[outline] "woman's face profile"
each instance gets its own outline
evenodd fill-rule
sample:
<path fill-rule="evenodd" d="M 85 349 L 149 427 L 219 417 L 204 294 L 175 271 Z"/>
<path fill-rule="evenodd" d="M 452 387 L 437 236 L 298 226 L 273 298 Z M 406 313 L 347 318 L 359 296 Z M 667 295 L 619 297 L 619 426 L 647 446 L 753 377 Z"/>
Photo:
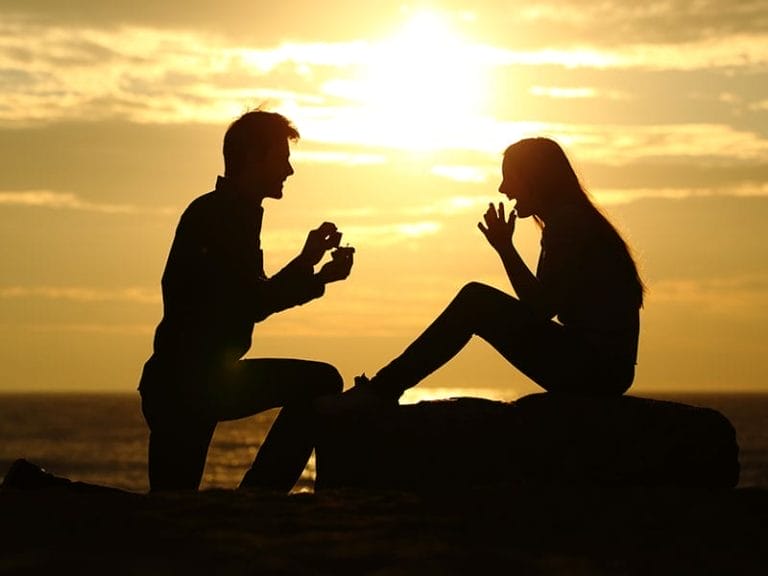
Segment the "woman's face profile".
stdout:
<path fill-rule="evenodd" d="M 536 213 L 534 203 L 534 199 L 529 187 L 525 184 L 509 161 L 505 160 L 502 165 L 502 181 L 498 190 L 510 200 L 515 200 L 515 210 L 518 218 L 523 218 L 528 217 Z"/>

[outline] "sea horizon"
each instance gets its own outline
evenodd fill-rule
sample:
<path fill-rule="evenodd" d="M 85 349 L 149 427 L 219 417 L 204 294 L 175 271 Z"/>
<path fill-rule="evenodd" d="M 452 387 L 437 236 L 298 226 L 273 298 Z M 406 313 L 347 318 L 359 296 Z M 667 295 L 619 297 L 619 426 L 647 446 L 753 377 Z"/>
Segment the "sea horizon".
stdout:
<path fill-rule="evenodd" d="M 25 458 L 55 474 L 86 482 L 101 484 L 138 492 L 147 491 L 146 458 L 148 431 L 141 414 L 139 393 L 126 391 L 72 392 L 11 392 L 0 392 L 0 475 L 4 475 L 11 463 L 18 458 Z M 730 420 L 736 431 L 741 469 L 739 487 L 768 489 L 768 432 L 764 425 L 768 411 L 768 393 L 746 392 L 668 392 L 652 394 L 653 398 L 711 408 L 719 411 Z M 201 489 L 235 488 L 254 457 L 278 410 L 273 409 L 248 418 L 220 423 L 212 441 Z M 403 403 L 408 404 L 441 398 L 475 396 L 507 401 L 516 399 L 498 394 L 490 395 L 487 388 L 439 388 L 421 387 L 409 392 Z M 315 464 L 313 455 L 294 491 L 312 491 L 314 486 Z M 650 397 L 646 390 L 635 396 Z"/>

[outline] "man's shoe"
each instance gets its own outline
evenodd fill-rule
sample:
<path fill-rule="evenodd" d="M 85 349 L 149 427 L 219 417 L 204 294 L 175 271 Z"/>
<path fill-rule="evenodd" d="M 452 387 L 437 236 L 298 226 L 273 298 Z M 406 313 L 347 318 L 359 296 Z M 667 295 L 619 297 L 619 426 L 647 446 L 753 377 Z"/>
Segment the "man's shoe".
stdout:
<path fill-rule="evenodd" d="M 29 490 L 66 486 L 70 486 L 72 483 L 69 479 L 56 476 L 33 464 L 24 459 L 17 459 L 11 466 L 5 476 L 0 489 L 4 490 L 8 489 Z"/>

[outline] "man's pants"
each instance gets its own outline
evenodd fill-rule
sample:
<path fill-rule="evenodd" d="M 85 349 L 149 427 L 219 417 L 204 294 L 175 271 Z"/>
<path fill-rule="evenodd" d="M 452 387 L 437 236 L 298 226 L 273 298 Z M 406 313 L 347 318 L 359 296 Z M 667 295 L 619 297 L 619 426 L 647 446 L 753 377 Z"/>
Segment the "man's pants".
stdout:
<path fill-rule="evenodd" d="M 167 394 L 165 386 L 147 375 L 150 371 L 146 366 L 142 384 L 142 410 L 150 429 L 149 452 L 149 478 L 151 490 L 196 490 L 201 482 L 208 450 L 217 422 L 242 418 L 276 407 L 282 407 L 255 459 L 242 481 L 241 487 L 257 487 L 288 492 L 300 476 L 314 447 L 313 401 L 320 396 L 341 393 L 343 386 L 342 378 L 333 366 L 321 362 L 287 359 L 250 359 L 239 361 L 231 368 L 212 371 L 206 376 L 203 391 L 194 396 L 200 386 L 191 382 L 188 391 L 193 400 L 182 396 L 185 391 L 184 383 L 173 387 L 179 391 L 176 395 Z"/>

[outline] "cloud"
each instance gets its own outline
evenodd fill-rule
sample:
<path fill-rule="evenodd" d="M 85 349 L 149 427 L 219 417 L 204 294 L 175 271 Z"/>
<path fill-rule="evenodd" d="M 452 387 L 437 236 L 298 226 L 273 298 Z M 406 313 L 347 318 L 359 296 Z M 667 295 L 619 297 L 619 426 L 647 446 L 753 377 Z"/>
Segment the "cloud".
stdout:
<path fill-rule="evenodd" d="M 325 213 L 333 213 L 335 217 L 341 216 L 348 217 L 369 217 L 377 223 L 345 226 L 343 230 L 345 238 L 354 238 L 355 245 L 373 247 L 391 246 L 437 235 L 443 226 L 439 221 L 413 218 L 406 219 L 395 216 L 392 221 L 385 223 L 379 223 L 387 218 L 379 212 L 373 213 L 366 210 L 349 210 L 341 209 L 333 211 L 329 209 Z M 273 257 L 282 251 L 293 252 L 306 235 L 306 231 L 292 228 L 264 230 L 262 234 L 262 245 L 270 247 L 270 251 Z"/>
<path fill-rule="evenodd" d="M 724 124 L 691 123 L 683 124 L 670 124 L 626 126 L 622 125 L 596 125 L 562 124 L 549 126 L 549 132 L 565 143 L 578 149 L 580 159 L 607 164 L 619 164 L 646 158 L 690 158 L 729 159 L 733 161 L 762 160 L 768 155 L 768 141 L 758 133 Z"/>
<path fill-rule="evenodd" d="M 737 311 L 747 312 L 768 309 L 768 275 L 761 274 L 718 278 L 696 279 L 681 278 L 661 281 L 652 285 L 649 292 L 649 302 L 654 303 L 669 303 L 688 306 L 697 309 L 726 316 Z"/>
<path fill-rule="evenodd" d="M 309 163 L 330 164 L 339 164 L 349 166 L 372 165 L 383 164 L 387 162 L 387 158 L 384 154 L 378 153 L 370 153 L 350 151 L 297 150 L 291 153 L 292 159 L 295 159 L 297 163 L 305 162 Z"/>
<path fill-rule="evenodd" d="M 482 183 L 486 181 L 488 176 L 486 170 L 480 167 L 463 165 L 436 165 L 431 169 L 431 173 L 433 174 L 459 182 Z"/>
<path fill-rule="evenodd" d="M 580 87 L 546 86 L 534 85 L 529 88 L 529 92 L 535 96 L 545 97 L 559 99 L 598 99 L 596 98 L 611 100 L 629 100 L 633 96 L 627 92 L 618 90 L 604 90 L 591 87 Z"/>
<path fill-rule="evenodd" d="M 591 0 L 547 0 L 533 4 L 527 4 L 503 13 L 498 12 L 498 2 L 477 2 L 477 10 L 500 29 L 507 29 L 512 38 L 533 27 L 544 42 L 568 42 L 590 40 L 599 37 L 605 44 L 636 43 L 681 43 L 726 36 L 738 33 L 763 34 L 768 30 L 768 11 L 763 0 L 743 0 L 733 3 L 725 3 L 719 0 L 666 0 L 643 3 L 630 3 L 617 0 L 602 2 Z"/>
<path fill-rule="evenodd" d="M 478 181 L 490 170 L 497 171 L 501 153 L 510 144 L 521 138 L 536 136 L 549 136 L 560 142 L 581 161 L 587 161 L 610 165 L 619 165 L 649 159 L 663 158 L 668 161 L 674 158 L 701 159 L 710 162 L 715 159 L 731 162 L 762 161 L 768 156 L 768 140 L 758 132 L 739 128 L 727 124 L 679 123 L 640 125 L 502 121 L 486 117 L 452 126 L 437 138 L 433 134 L 435 153 L 456 151 L 477 152 L 485 161 L 478 165 L 440 163 L 434 165 L 433 174 L 457 180 Z M 307 126 L 306 132 L 321 141 L 345 146 L 364 145 L 396 148 L 402 137 L 385 119 L 368 118 L 340 110 L 338 116 L 332 119 L 302 118 L 298 125 Z"/>
<path fill-rule="evenodd" d="M 361 245 L 374 246 L 387 246 L 404 242 L 408 242 L 419 238 L 436 235 L 442 229 L 442 223 L 431 220 L 414 220 L 409 221 L 369 225 L 346 226 L 344 230 L 345 236 L 355 238 L 355 242 Z"/>
<path fill-rule="evenodd" d="M 619 189 L 597 188 L 589 191 L 601 204 L 610 205 L 622 204 L 646 198 L 669 199 L 682 199 L 721 196 L 744 197 L 768 197 L 768 183 L 743 183 L 734 185 L 711 188 L 702 187 L 696 188 L 625 188 Z"/>
<path fill-rule="evenodd" d="M 363 333 L 368 337 L 412 337 L 430 322 L 445 302 L 449 301 L 453 293 L 454 282 L 447 284 L 444 276 L 426 273 L 419 275 L 403 273 L 402 266 L 396 277 L 381 277 L 381 268 L 376 268 L 374 263 L 368 262 L 368 267 L 353 270 L 355 282 L 346 282 L 334 287 L 334 296 L 323 299 L 311 307 L 272 316 L 256 328 L 260 337 L 272 336 L 279 337 L 293 336 L 342 337 Z M 375 282 L 363 282 L 361 276 L 373 271 L 376 275 Z M 382 289 L 389 285 L 393 290 Z"/>
<path fill-rule="evenodd" d="M 258 48 L 236 39 L 200 31 L 117 25 L 113 28 L 69 27 L 21 19 L 0 19 L 0 84 L 4 95 L 0 107 L 0 126 L 36 125 L 70 120 L 101 121 L 109 119 L 148 124 L 225 124 L 248 108 L 265 102 L 295 120 L 307 142 L 336 145 L 340 150 L 295 152 L 298 161 L 352 166 L 381 164 L 392 160 L 387 151 L 398 149 L 478 152 L 487 156 L 489 165 L 456 162 L 432 162 L 432 174 L 458 182 L 479 183 L 487 179 L 490 165 L 496 166 L 499 153 L 510 143 L 525 136 L 552 135 L 585 161 L 619 166 L 649 158 L 687 158 L 699 162 L 722 161 L 733 162 L 762 161 L 768 156 L 765 122 L 730 124 L 733 115 L 712 120 L 704 104 L 698 103 L 697 123 L 664 123 L 662 111 L 646 113 L 641 123 L 579 123 L 579 113 L 562 122 L 553 122 L 554 113 L 531 113 L 532 121 L 514 121 L 514 98 L 492 113 L 455 114 L 449 123 L 443 110 L 423 102 L 409 111 L 410 88 L 406 85 L 395 109 L 368 108 L 355 92 L 372 61 L 386 56 L 387 41 L 375 39 L 319 42 L 282 41 Z M 688 71 L 730 66 L 759 80 L 768 64 L 768 34 L 757 25 L 740 31 L 731 26 L 723 36 L 686 36 L 684 40 L 659 39 L 641 42 L 629 35 L 625 42 L 606 45 L 599 38 L 563 47 L 514 47 L 482 41 L 461 45 L 462 66 L 515 76 L 516 67 L 586 68 L 623 74 L 641 70 Z M 558 83 L 557 75 L 524 88 L 543 109 L 542 98 L 564 101 L 560 106 L 598 107 L 607 100 L 613 105 L 648 106 L 646 95 L 603 85 Z M 34 193 L 1 193 L 0 203 L 122 213 L 130 213 L 139 208 L 121 204 L 97 204 L 75 196 Z M 553 2 L 521 12 L 523 20 L 542 23 L 558 18 L 572 25 L 595 26 L 579 12 L 608 14 L 592 2 L 575 9 Z M 620 18 L 661 18 L 660 14 L 684 14 L 684 6 L 677 1 L 630 9 L 608 3 Z M 715 105 L 739 107 L 759 118 L 766 106 L 762 96 L 753 104 L 732 99 L 740 93 L 715 89 Z M 680 96 L 673 104 L 680 106 L 695 95 Z M 617 119 L 632 118 L 633 109 L 626 109 Z M 711 12 L 716 7 L 707 2 L 703 10 Z M 741 15 L 753 12 L 737 9 Z"/>
<path fill-rule="evenodd" d="M 533 86 L 528 90 L 532 95 L 539 96 L 543 96 L 553 98 L 575 99 L 584 98 L 593 98 L 597 95 L 595 89 L 587 87 L 557 87 Z"/>
<path fill-rule="evenodd" d="M 715 68 L 747 68 L 760 69 L 768 65 L 768 34 L 747 34 L 741 33 L 719 38 L 710 38 L 682 43 L 630 43 L 613 47 L 591 46 L 587 43 L 567 48 L 545 48 L 530 50 L 515 50 L 492 46 L 487 46 L 480 50 L 484 55 L 484 61 L 493 63 L 496 67 L 509 66 L 556 66 L 566 68 L 582 68 L 634 70 L 692 71 Z"/>
<path fill-rule="evenodd" d="M 263 42 L 274 43 L 283 38 L 333 39 L 338 40 L 371 36 L 402 23 L 402 19 L 424 11 L 421 7 L 390 2 L 359 2 L 351 0 L 330 0 L 323 2 L 244 3 L 240 0 L 219 0 L 213 4 L 207 0 L 134 0 L 129 3 L 106 3 L 95 0 L 4 0 L 1 19 L 22 18 L 27 21 L 111 29 L 124 25 L 200 31 L 209 34 L 226 34 L 237 39 L 256 38 Z M 676 42 L 727 35 L 738 31 L 763 32 L 768 28 L 768 12 L 764 0 L 743 0 L 728 3 L 721 0 L 663 0 L 643 3 L 585 0 L 545 0 L 534 3 L 496 0 L 444 0 L 422 4 L 440 5 L 429 12 L 437 12 L 469 32 L 481 35 L 495 35 L 518 43 L 522 38 L 534 42 L 537 37 L 546 43 L 580 41 L 600 37 L 610 43 L 633 41 Z"/>
<path fill-rule="evenodd" d="M 141 287 L 135 287 L 112 289 L 76 286 L 63 287 L 57 286 L 6 286 L 0 288 L 0 299 L 40 299 L 90 303 L 101 302 L 149 304 L 157 304 L 161 302 L 160 290 Z"/>
<path fill-rule="evenodd" d="M 66 333 L 85 334 L 108 335 L 119 335 L 140 336 L 144 337 L 153 335 L 156 326 L 151 324 L 117 324 L 95 323 L 63 323 L 59 324 L 30 324 L 24 328 L 30 332 L 45 333 Z"/>
<path fill-rule="evenodd" d="M 39 207 L 43 208 L 77 210 L 110 214 L 156 214 L 171 215 L 177 213 L 178 209 L 173 207 L 147 208 L 126 204 L 95 203 L 81 198 L 74 194 L 42 190 L 27 190 L 23 191 L 0 191 L 0 206 Z"/>
<path fill-rule="evenodd" d="M 121 118 L 136 122 L 169 123 L 185 122 L 222 123 L 261 101 L 272 101 L 287 111 L 348 105 L 355 92 L 331 90 L 333 86 L 355 87 L 371 64 L 386 62 L 388 40 L 373 40 L 310 42 L 279 42 L 269 47 L 256 48 L 208 33 L 123 25 L 113 29 L 65 27 L 18 19 L 0 20 L 0 83 L 4 90 L 0 123 L 33 123 L 59 120 Z M 463 70 L 487 70 L 516 66 L 554 66 L 566 68 L 692 70 L 716 67 L 756 68 L 768 66 L 768 32 L 742 32 L 716 37 L 669 43 L 628 43 L 607 47 L 588 42 L 561 48 L 511 49 L 500 44 L 467 43 L 455 52 L 461 54 Z M 444 66 L 439 53 L 430 55 L 432 66 Z"/>
<path fill-rule="evenodd" d="M 34 23 L 72 27 L 87 27 L 110 30 L 125 26 L 161 28 L 177 31 L 197 30 L 203 35 L 224 35 L 237 41 L 274 43 L 286 38 L 320 39 L 325 38 L 344 39 L 357 36 L 363 31 L 366 35 L 384 26 L 396 23 L 399 13 L 398 6 L 389 2 L 360 2 L 356 0 L 331 0 L 321 3 L 296 1 L 264 3 L 238 0 L 163 0 L 137 0 L 107 3 L 96 0 L 69 0 L 63 3 L 58 0 L 3 0 L 0 10 L 0 20 L 16 19 Z"/>

